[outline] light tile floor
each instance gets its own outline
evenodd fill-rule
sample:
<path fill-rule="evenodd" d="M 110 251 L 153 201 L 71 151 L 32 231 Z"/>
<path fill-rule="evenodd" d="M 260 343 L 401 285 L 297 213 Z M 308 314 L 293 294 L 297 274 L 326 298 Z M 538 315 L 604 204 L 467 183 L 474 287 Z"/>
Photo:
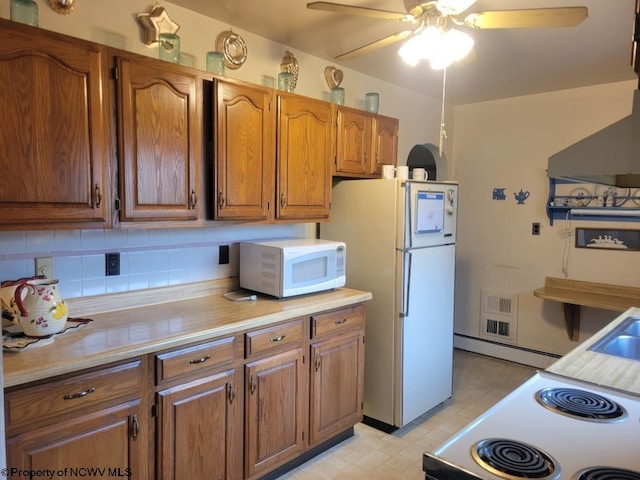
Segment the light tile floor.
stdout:
<path fill-rule="evenodd" d="M 280 478 L 294 480 L 350 480 L 354 479 L 393 480 L 423 480 L 422 465 L 422 453 L 438 446 L 467 424 L 534 374 L 534 368 L 460 350 L 454 350 L 454 392 L 453 399 L 390 435 L 363 424 L 356 425 L 354 436 L 337 445 Z"/>

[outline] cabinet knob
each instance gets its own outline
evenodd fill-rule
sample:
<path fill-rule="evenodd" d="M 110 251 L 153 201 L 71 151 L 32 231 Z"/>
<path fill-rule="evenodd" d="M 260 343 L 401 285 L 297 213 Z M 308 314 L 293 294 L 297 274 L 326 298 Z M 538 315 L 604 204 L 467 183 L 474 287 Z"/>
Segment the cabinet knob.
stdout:
<path fill-rule="evenodd" d="M 225 203 L 225 200 L 222 189 L 219 189 L 218 198 L 218 206 L 219 208 L 223 208 Z"/>
<path fill-rule="evenodd" d="M 319 353 L 317 355 L 316 353 L 315 364 L 315 370 L 318 371 L 320 367 L 321 361 L 321 357 Z"/>
<path fill-rule="evenodd" d="M 191 209 L 195 209 L 195 208 L 197 204 L 197 196 L 195 190 L 196 189 L 192 189 L 191 194 Z"/>
<path fill-rule="evenodd" d="M 250 380 L 250 392 L 251 394 L 255 393 L 255 392 L 257 388 L 257 384 L 255 375 L 251 375 Z"/>
<path fill-rule="evenodd" d="M 280 203 L 281 208 L 284 208 L 286 205 L 286 198 L 285 194 L 281 194 Z"/>

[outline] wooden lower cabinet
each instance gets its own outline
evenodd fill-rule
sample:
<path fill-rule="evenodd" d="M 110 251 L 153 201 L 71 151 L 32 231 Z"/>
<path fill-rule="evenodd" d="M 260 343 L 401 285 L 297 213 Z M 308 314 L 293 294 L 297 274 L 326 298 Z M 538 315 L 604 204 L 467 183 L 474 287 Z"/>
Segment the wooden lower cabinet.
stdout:
<path fill-rule="evenodd" d="M 309 441 L 311 446 L 318 444 L 342 432 L 362 420 L 362 398 L 364 347 L 363 331 L 357 330 L 351 333 L 313 343 L 311 347 L 310 404 L 310 436 Z"/>
<path fill-rule="evenodd" d="M 156 401 L 159 411 L 159 418 L 157 434 L 157 478 L 164 480 L 203 479 L 242 479 L 242 389 L 238 390 L 236 371 L 232 369 L 220 373 L 163 390 L 156 394 Z"/>
<path fill-rule="evenodd" d="M 304 362 L 303 347 L 291 350 L 248 363 L 245 367 L 246 410 L 245 419 L 245 458 L 247 478 L 256 478 L 302 453 L 306 447 L 307 391 L 307 377 Z"/>
<path fill-rule="evenodd" d="M 146 454 L 148 440 L 147 429 L 141 426 L 141 419 L 147 412 L 141 408 L 139 399 L 78 416 L 74 418 L 41 428 L 37 428 L 7 439 L 7 465 L 13 468 L 42 471 L 47 470 L 56 472 L 56 477 L 62 478 L 85 477 L 123 477 L 142 480 L 148 479 L 148 462 Z"/>
<path fill-rule="evenodd" d="M 107 477 L 120 476 L 142 480 L 149 479 L 149 419 L 145 378 L 147 374 L 146 359 L 142 358 L 126 362 L 93 369 L 18 389 L 11 389 L 5 393 L 5 421 L 7 433 L 6 450 L 8 467 L 26 470 L 54 470 L 58 478 L 72 478 L 84 476 Z"/>
<path fill-rule="evenodd" d="M 364 306 L 357 304 L 193 344 L 5 390 L 5 414 L 8 466 L 25 470 L 74 471 L 60 476 L 67 479 L 77 476 L 124 477 L 143 480 L 221 479 L 234 480 L 260 478 L 296 459 L 313 448 L 345 432 L 362 419 L 362 404 L 364 353 Z"/>

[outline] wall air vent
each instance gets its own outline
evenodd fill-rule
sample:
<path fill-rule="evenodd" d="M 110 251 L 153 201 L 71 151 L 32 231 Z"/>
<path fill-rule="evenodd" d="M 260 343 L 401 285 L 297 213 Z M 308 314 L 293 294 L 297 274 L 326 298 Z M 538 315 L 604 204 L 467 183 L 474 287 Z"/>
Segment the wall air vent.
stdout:
<path fill-rule="evenodd" d="M 517 324 L 518 298 L 517 294 L 482 290 L 482 302 L 480 319 L 481 323 L 480 328 L 480 337 L 493 341 L 516 344 L 517 335 Z"/>

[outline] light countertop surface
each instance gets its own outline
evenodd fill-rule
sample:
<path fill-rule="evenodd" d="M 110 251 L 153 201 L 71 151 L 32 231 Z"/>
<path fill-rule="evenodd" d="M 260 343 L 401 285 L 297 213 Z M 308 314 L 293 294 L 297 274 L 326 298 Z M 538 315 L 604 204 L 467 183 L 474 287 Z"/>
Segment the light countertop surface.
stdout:
<path fill-rule="evenodd" d="M 595 352 L 587 350 L 593 345 L 614 329 L 629 316 L 640 318 L 640 308 L 633 307 L 628 309 L 586 341 L 582 343 L 549 367 L 547 371 L 573 378 L 635 394 L 640 396 L 640 361 L 632 360 Z"/>
<path fill-rule="evenodd" d="M 310 314 L 363 302 L 372 298 L 371 293 L 346 288 L 281 300 L 259 295 L 257 301 L 230 301 L 220 293 L 193 298 L 181 298 L 177 295 L 178 300 L 115 310 L 81 315 L 94 321 L 90 323 L 55 336 L 51 344 L 40 346 L 36 344 L 18 352 L 4 352 L 4 387 L 10 387 L 171 348 L 235 333 Z M 74 308 L 70 305 L 70 316 L 75 318 Z"/>

